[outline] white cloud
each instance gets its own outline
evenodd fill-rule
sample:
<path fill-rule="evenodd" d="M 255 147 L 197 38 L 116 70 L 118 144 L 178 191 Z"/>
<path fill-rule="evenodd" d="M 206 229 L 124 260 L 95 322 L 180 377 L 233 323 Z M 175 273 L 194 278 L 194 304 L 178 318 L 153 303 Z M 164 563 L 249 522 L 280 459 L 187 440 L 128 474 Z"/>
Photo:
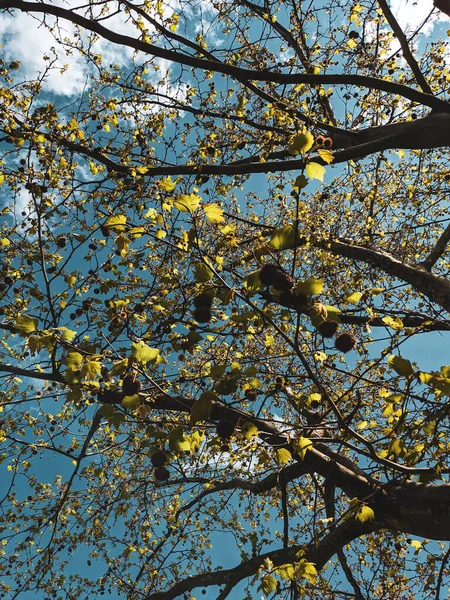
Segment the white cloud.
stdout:
<path fill-rule="evenodd" d="M 48 28 L 54 26 L 55 33 L 60 37 L 75 41 L 75 27 L 68 21 L 60 19 L 56 28 L 56 18 L 46 16 L 47 27 L 42 24 L 40 15 L 30 15 L 16 10 L 13 14 L 0 14 L 0 43 L 3 47 L 3 56 L 6 61 L 21 61 L 21 75 L 26 79 L 33 80 L 39 77 L 44 77 L 44 87 L 47 92 L 63 96 L 79 95 L 85 87 L 89 88 L 91 84 L 90 78 L 93 68 L 80 53 L 77 49 L 66 48 L 57 40 Z M 120 46 L 101 38 L 91 46 L 91 52 L 101 54 L 105 65 L 113 63 L 121 67 L 131 66 L 135 54 L 132 48 Z M 136 38 L 138 30 L 131 20 L 122 12 L 103 20 L 102 24 L 114 31 Z M 162 60 L 159 75 L 164 74 L 171 63 Z M 74 8 L 76 3 L 72 2 L 55 2 L 66 8 Z M 141 54 L 136 56 L 135 61 L 141 64 L 147 57 Z M 83 39 L 87 38 L 87 33 L 82 32 Z M 44 56 L 50 57 L 50 60 L 44 60 Z"/>
<path fill-rule="evenodd" d="M 413 32 L 425 21 L 433 7 L 432 0 L 392 0 L 390 6 L 393 13 L 403 30 L 407 33 Z M 427 35 L 431 33 L 437 21 L 437 11 L 430 17 L 421 30 L 423 34 Z M 440 14 L 445 17 L 444 13 Z"/>
<path fill-rule="evenodd" d="M 44 74 L 49 65 L 49 61 L 44 60 L 44 55 L 54 57 L 51 48 L 56 46 L 55 39 L 48 29 L 40 25 L 39 21 L 29 15 L 18 12 L 13 15 L 1 15 L 0 20 L 0 42 L 3 46 L 3 54 L 6 61 L 19 60 L 21 64 L 21 74 L 27 79 L 34 79 Z M 67 56 L 58 48 L 60 57 L 46 76 L 46 90 L 52 93 L 69 96 L 79 92 L 83 87 L 87 77 L 87 72 L 82 57 L 78 55 Z M 69 36 L 73 33 L 73 28 L 70 24 L 66 24 L 66 29 Z M 61 70 L 66 63 L 69 68 L 61 74 Z"/>

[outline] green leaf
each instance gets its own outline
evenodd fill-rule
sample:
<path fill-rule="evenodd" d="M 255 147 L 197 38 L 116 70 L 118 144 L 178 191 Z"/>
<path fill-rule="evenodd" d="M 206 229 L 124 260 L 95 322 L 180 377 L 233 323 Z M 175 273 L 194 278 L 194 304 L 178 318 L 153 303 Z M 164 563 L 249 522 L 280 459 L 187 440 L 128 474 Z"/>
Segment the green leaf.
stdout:
<path fill-rule="evenodd" d="M 400 375 L 404 377 L 408 377 L 414 373 L 414 370 L 410 361 L 399 356 L 393 355 L 388 356 L 388 363 L 390 367 L 394 370 Z"/>
<path fill-rule="evenodd" d="M 201 197 L 194 193 L 187 195 L 180 195 L 174 199 L 174 207 L 182 212 L 187 212 L 192 213 L 196 210 L 199 205 L 201 201 Z"/>
<path fill-rule="evenodd" d="M 76 332 L 70 330 L 65 327 L 60 327 L 59 329 L 60 333 L 60 337 L 63 341 L 70 342 L 73 340 L 76 335 Z"/>
<path fill-rule="evenodd" d="M 125 226 L 128 218 L 124 215 L 114 215 L 109 217 L 104 224 L 105 227 L 117 233 L 123 232 L 125 230 Z"/>
<path fill-rule="evenodd" d="M 138 362 L 144 365 L 149 362 L 153 364 L 157 364 L 161 362 L 160 357 L 160 351 L 157 349 L 148 347 L 142 340 L 137 343 L 132 343 L 132 350 L 131 354 Z"/>
<path fill-rule="evenodd" d="M 226 369 L 226 364 L 222 364 L 220 365 L 213 365 L 210 367 L 209 376 L 216 380 L 220 378 L 224 373 Z"/>
<path fill-rule="evenodd" d="M 305 281 L 298 283 L 296 287 L 296 293 L 301 294 L 308 296 L 319 294 L 323 291 L 324 283 L 324 279 L 322 278 L 317 279 L 317 278 L 313 276 Z"/>
<path fill-rule="evenodd" d="M 252 291 L 258 291 L 264 289 L 264 287 L 261 282 L 259 276 L 260 270 L 257 270 L 246 275 L 243 279 L 243 285 L 247 290 Z"/>
<path fill-rule="evenodd" d="M 204 263 L 197 263 L 194 270 L 194 277 L 197 283 L 203 283 L 209 281 L 214 277 L 214 273 L 210 267 Z"/>
<path fill-rule="evenodd" d="M 124 408 L 131 410 L 133 410 L 137 408 L 140 404 L 140 399 L 138 394 L 135 394 L 130 396 L 126 396 L 122 399 L 121 404 Z"/>
<path fill-rule="evenodd" d="M 113 376 L 117 376 L 115 375 L 121 376 L 124 374 L 127 369 L 129 365 L 129 363 L 128 359 L 124 359 L 124 360 L 118 362 L 114 364 L 110 370 L 110 375 Z"/>
<path fill-rule="evenodd" d="M 309 181 L 305 176 L 303 173 L 296 178 L 294 183 L 293 186 L 293 190 L 298 192 L 302 189 L 304 188 L 308 185 Z"/>
<path fill-rule="evenodd" d="M 64 362 L 70 370 L 75 370 L 79 369 L 82 363 L 83 359 L 83 355 L 80 353 L 74 351 L 68 352 Z"/>
<path fill-rule="evenodd" d="M 307 131 L 305 131 L 296 134 L 291 140 L 288 149 L 289 153 L 294 156 L 305 153 L 310 150 L 314 143 L 314 138 L 312 134 Z"/>
<path fill-rule="evenodd" d="M 229 395 L 236 392 L 238 388 L 238 382 L 242 374 L 238 373 L 229 374 L 222 379 L 216 383 L 214 390 L 217 394 L 224 395 Z"/>
<path fill-rule="evenodd" d="M 83 375 L 86 380 L 91 381 L 95 379 L 96 377 L 101 375 L 101 363 L 97 361 L 93 360 L 86 360 L 83 366 L 82 371 Z"/>
<path fill-rule="evenodd" d="M 305 169 L 307 176 L 311 179 L 316 179 L 322 182 L 323 182 L 323 178 L 325 173 L 325 168 L 321 165 L 317 163 L 313 162 L 308 162 Z"/>
<path fill-rule="evenodd" d="M 169 447 L 174 453 L 189 452 L 191 448 L 189 438 L 185 436 L 183 430 L 181 426 L 177 426 L 169 433 L 168 437 Z"/>
<path fill-rule="evenodd" d="M 22 316 L 18 316 L 15 322 L 15 327 L 21 336 L 25 337 L 36 331 L 38 322 L 38 320 L 34 318 L 33 318 L 26 315 Z"/>
<path fill-rule="evenodd" d="M 98 415 L 107 418 L 111 417 L 116 411 L 116 407 L 112 405 L 108 404 L 102 404 L 100 408 L 97 412 Z"/>
<path fill-rule="evenodd" d="M 225 221 L 223 215 L 223 211 L 218 204 L 214 203 L 212 204 L 208 204 L 203 206 L 206 216 L 209 221 L 213 223 L 220 223 Z"/>
<path fill-rule="evenodd" d="M 287 225 L 282 228 L 276 229 L 272 236 L 271 240 L 269 242 L 269 246 L 277 250 L 283 250 L 293 248 L 295 245 L 295 226 L 291 224 L 292 225 Z"/>
<path fill-rule="evenodd" d="M 190 425 L 192 426 L 201 421 L 205 421 L 211 416 L 213 400 L 217 400 L 217 396 L 213 393 L 207 391 L 202 393 L 198 400 L 194 404 L 191 410 L 190 419 Z"/>

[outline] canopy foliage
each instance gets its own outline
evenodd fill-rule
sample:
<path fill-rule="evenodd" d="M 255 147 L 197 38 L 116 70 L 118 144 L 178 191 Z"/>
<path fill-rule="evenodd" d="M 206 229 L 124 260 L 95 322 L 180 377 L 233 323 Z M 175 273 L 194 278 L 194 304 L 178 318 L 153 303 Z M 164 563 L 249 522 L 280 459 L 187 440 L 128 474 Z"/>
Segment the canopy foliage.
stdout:
<path fill-rule="evenodd" d="M 438 599 L 450 576 L 446 541 L 450 541 L 449 426 L 450 366 L 448 351 L 450 295 L 449 153 L 450 123 L 448 45 L 437 8 L 415 28 L 402 30 L 388 2 L 238 0 L 59 3 L 1 0 L 2 18 L 11 24 L 22 18 L 33 36 L 51 33 L 56 39 L 33 78 L 6 47 L 0 73 L 1 199 L 1 459 L 3 481 L 0 568 L 3 598 L 68 599 L 107 597 L 140 600 L 205 597 L 214 598 Z M 48 84 L 58 70 L 66 83 L 75 57 L 87 78 L 77 92 L 55 92 Z"/>

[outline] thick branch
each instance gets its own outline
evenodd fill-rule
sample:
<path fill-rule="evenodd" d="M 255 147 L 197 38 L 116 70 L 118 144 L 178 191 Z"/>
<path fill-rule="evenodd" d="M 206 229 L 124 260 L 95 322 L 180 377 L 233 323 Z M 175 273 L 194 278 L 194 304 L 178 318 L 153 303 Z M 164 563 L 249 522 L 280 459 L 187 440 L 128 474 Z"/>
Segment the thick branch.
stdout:
<path fill-rule="evenodd" d="M 60 383 L 64 383 L 64 378 L 61 374 L 57 373 L 50 373 L 35 371 L 10 365 L 0 364 L 0 372 L 5 372 L 25 377 L 46 381 L 52 381 Z"/>
<path fill-rule="evenodd" d="M 165 592 L 150 593 L 144 600 L 172 600 L 198 587 L 217 585 L 235 585 L 244 579 L 255 575 L 266 559 L 270 559 L 275 567 L 288 563 L 295 562 L 297 553 L 305 550 L 304 559 L 315 564 L 319 571 L 338 550 L 355 539 L 382 528 L 382 524 L 376 521 L 369 523 L 362 524 L 350 518 L 335 529 L 320 542 L 311 542 L 308 546 L 298 545 L 285 549 L 275 550 L 253 558 L 233 568 L 229 569 L 204 573 L 184 579 Z"/>
<path fill-rule="evenodd" d="M 316 85 L 350 85 L 383 91 L 398 95 L 423 105 L 446 112 L 450 112 L 450 106 L 447 102 L 403 85 L 368 76 L 356 75 L 328 74 L 324 75 L 302 74 L 286 74 L 268 71 L 255 71 L 241 68 L 231 65 L 210 60 L 198 58 L 156 46 L 110 30 L 102 25 L 97 21 L 91 20 L 73 11 L 65 9 L 55 5 L 17 0 L 1 0 L 0 9 L 10 10 L 15 9 L 31 13 L 40 13 L 66 19 L 88 31 L 92 31 L 110 42 L 136 50 L 166 60 L 200 69 L 229 75 L 241 81 L 263 81 L 291 85 L 305 84 Z"/>
<path fill-rule="evenodd" d="M 419 267 L 402 262 L 386 252 L 372 248 L 365 247 L 355 244 L 350 240 L 341 239 L 328 242 L 320 242 L 315 245 L 334 254 L 371 264 L 382 270 L 386 273 L 399 279 L 409 284 L 419 292 L 446 310 L 450 312 L 450 281 L 444 277 L 430 273 Z"/>
<path fill-rule="evenodd" d="M 446 251 L 450 240 L 450 223 L 444 231 L 436 243 L 436 244 L 426 259 L 421 263 L 424 268 L 429 271 L 443 255 Z"/>

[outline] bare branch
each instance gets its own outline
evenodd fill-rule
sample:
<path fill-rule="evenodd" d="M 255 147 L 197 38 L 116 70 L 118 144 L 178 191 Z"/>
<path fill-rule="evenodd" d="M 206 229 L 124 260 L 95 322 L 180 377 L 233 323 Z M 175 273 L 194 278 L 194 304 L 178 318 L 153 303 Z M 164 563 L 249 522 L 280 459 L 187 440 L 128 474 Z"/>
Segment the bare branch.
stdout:
<path fill-rule="evenodd" d="M 388 5 L 386 0 L 378 0 L 378 3 L 386 19 L 387 20 L 400 44 L 403 55 L 414 74 L 416 80 L 422 89 L 424 93 L 432 94 L 432 91 L 420 69 L 420 68 L 411 51 L 406 37 L 404 33 Z"/>

